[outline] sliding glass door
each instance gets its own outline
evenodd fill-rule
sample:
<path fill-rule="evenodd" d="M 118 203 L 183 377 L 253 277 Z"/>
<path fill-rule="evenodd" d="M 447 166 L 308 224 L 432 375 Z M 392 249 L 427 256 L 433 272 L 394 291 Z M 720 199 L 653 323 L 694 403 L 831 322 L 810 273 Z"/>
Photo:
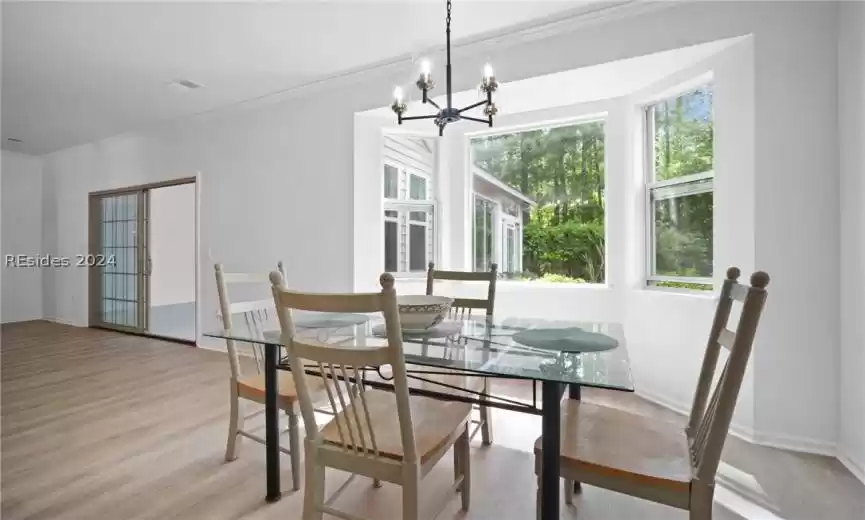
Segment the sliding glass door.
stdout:
<path fill-rule="evenodd" d="M 148 328 L 148 315 L 150 260 L 148 250 L 148 198 L 149 192 L 144 189 L 131 189 L 102 194 L 93 194 L 90 198 L 90 253 L 87 258 L 90 275 L 90 325 L 132 332 L 145 332 Z"/>

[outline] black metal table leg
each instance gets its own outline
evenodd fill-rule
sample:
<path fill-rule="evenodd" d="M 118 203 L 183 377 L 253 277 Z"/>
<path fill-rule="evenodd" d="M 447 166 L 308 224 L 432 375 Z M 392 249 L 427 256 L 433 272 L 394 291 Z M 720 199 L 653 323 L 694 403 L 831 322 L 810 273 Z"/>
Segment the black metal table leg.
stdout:
<path fill-rule="evenodd" d="M 561 425 L 561 401 L 563 390 L 562 385 L 556 382 L 544 381 L 542 385 L 542 447 L 540 504 L 541 520 L 559 520 L 560 483 L 560 447 Z"/>
<path fill-rule="evenodd" d="M 281 499 L 279 448 L 279 419 L 278 396 L 278 383 L 277 368 L 280 346 L 276 344 L 265 344 L 265 411 L 266 471 L 267 487 L 266 502 L 275 502 Z"/>
<path fill-rule="evenodd" d="M 581 386 L 578 384 L 568 384 L 568 395 L 569 399 L 581 400 Z M 581 493 L 581 483 L 577 481 L 574 481 L 574 493 Z"/>

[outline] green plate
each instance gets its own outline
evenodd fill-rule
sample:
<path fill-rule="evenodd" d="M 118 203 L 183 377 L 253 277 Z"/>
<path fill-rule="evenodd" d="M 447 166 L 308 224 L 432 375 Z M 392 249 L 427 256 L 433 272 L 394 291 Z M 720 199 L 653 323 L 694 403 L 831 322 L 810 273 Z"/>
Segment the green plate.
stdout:
<path fill-rule="evenodd" d="M 618 347 L 618 342 L 613 338 L 603 334 L 585 331 L 577 327 L 570 327 L 566 328 L 537 328 L 524 330 L 513 334 L 513 341 L 526 346 L 546 350 L 565 352 L 597 352 L 609 350 Z"/>

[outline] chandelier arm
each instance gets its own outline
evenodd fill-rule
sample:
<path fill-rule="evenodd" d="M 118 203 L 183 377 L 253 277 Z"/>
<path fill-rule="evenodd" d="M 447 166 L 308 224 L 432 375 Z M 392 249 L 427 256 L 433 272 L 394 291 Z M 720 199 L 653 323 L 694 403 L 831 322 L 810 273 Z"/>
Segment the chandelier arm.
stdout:
<path fill-rule="evenodd" d="M 488 104 L 491 101 L 487 100 L 483 100 L 468 106 L 461 109 L 459 109 L 459 113 L 461 113 L 472 109 L 481 106 Z"/>
<path fill-rule="evenodd" d="M 463 119 L 477 122 L 485 124 L 489 124 L 491 122 L 487 119 L 483 119 L 472 117 L 466 116 L 462 116 L 461 119 Z"/>
<path fill-rule="evenodd" d="M 429 119 L 433 119 L 439 117 L 436 115 L 425 115 L 423 116 L 408 116 L 402 117 L 402 120 L 416 120 Z"/>
<path fill-rule="evenodd" d="M 426 102 L 427 103 L 428 103 L 435 107 L 436 109 L 441 110 L 441 107 L 433 100 L 428 98 Z"/>

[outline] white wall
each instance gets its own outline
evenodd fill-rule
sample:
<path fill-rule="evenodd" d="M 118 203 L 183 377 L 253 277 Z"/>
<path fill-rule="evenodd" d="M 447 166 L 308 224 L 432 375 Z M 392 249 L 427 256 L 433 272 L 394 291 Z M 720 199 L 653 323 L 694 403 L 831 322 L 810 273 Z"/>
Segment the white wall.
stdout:
<path fill-rule="evenodd" d="M 2 203 L 2 248 L 3 267 L 0 282 L 2 289 L 2 303 L 0 320 L 4 323 L 39 319 L 43 318 L 42 305 L 42 271 L 51 267 L 7 267 L 5 260 L 7 255 L 42 255 L 42 166 L 39 158 L 3 150 L 0 171 Z"/>
<path fill-rule="evenodd" d="M 840 9 L 839 68 L 839 94 L 838 105 L 840 129 L 841 203 L 841 257 L 840 261 L 841 305 L 840 408 L 840 440 L 839 452 L 841 459 L 865 481 L 865 376 L 865 322 L 865 222 L 865 126 L 865 2 L 848 2 Z"/>
<path fill-rule="evenodd" d="M 837 5 L 817 2 L 693 3 L 658 6 L 638 17 L 624 17 L 601 23 L 575 24 L 569 32 L 547 36 L 536 34 L 524 41 L 454 49 L 454 87 L 456 91 L 474 88 L 478 69 L 489 59 L 503 79 L 514 80 L 742 35 L 754 34 L 755 152 L 755 267 L 771 273 L 770 297 L 754 358 L 755 426 L 769 439 L 815 448 L 830 446 L 836 441 L 837 409 L 826 404 L 837 402 L 839 323 L 838 280 L 818 275 L 839 263 L 838 213 L 839 189 L 837 174 Z M 363 224 L 354 218 L 354 204 L 368 188 L 377 197 L 381 188 L 353 184 L 353 162 L 363 153 L 378 153 L 381 145 L 353 152 L 354 113 L 386 104 L 393 85 L 405 78 L 407 66 L 368 73 L 349 85 L 337 79 L 305 90 L 303 99 L 288 99 L 269 105 L 212 113 L 52 154 L 45 159 L 46 182 L 57 183 L 50 191 L 57 209 L 50 222 L 55 253 L 73 253 L 86 245 L 86 195 L 88 191 L 201 172 L 201 257 L 218 259 L 241 268 L 269 268 L 277 258 L 286 260 L 289 282 L 302 289 L 349 289 L 363 281 L 354 279 L 360 265 L 369 261 L 352 234 Z M 86 274 L 67 269 L 46 282 L 57 301 L 57 315 L 80 324 L 86 323 Z M 204 318 L 213 316 L 215 297 L 210 283 L 203 284 Z M 663 363 L 665 351 L 642 353 Z M 809 137 L 808 147 L 799 145 L 804 135 Z M 802 248 L 803 236 L 811 247 Z"/>
<path fill-rule="evenodd" d="M 152 271 L 150 279 L 151 306 L 156 306 L 195 302 L 195 184 L 184 184 L 150 190 L 150 255 L 152 262 Z"/>
<path fill-rule="evenodd" d="M 686 413 L 690 411 L 705 348 L 707 336 L 717 302 L 714 294 L 679 294 L 663 290 L 644 289 L 646 226 L 645 198 L 642 147 L 642 112 L 638 107 L 676 91 L 683 85 L 711 74 L 714 93 L 714 229 L 713 238 L 715 287 L 719 287 L 729 266 L 738 266 L 746 278 L 755 268 L 755 177 L 753 39 L 744 37 L 740 42 L 701 62 L 682 70 L 630 97 L 624 109 L 632 111 L 623 115 L 631 147 L 623 150 L 623 191 L 630 199 L 622 205 L 627 225 L 622 247 L 624 259 L 621 300 L 638 392 Z M 732 428 L 739 433 L 751 437 L 754 426 L 755 394 L 753 356 L 739 395 Z M 760 350 L 762 344 L 759 339 L 754 349 Z"/>

